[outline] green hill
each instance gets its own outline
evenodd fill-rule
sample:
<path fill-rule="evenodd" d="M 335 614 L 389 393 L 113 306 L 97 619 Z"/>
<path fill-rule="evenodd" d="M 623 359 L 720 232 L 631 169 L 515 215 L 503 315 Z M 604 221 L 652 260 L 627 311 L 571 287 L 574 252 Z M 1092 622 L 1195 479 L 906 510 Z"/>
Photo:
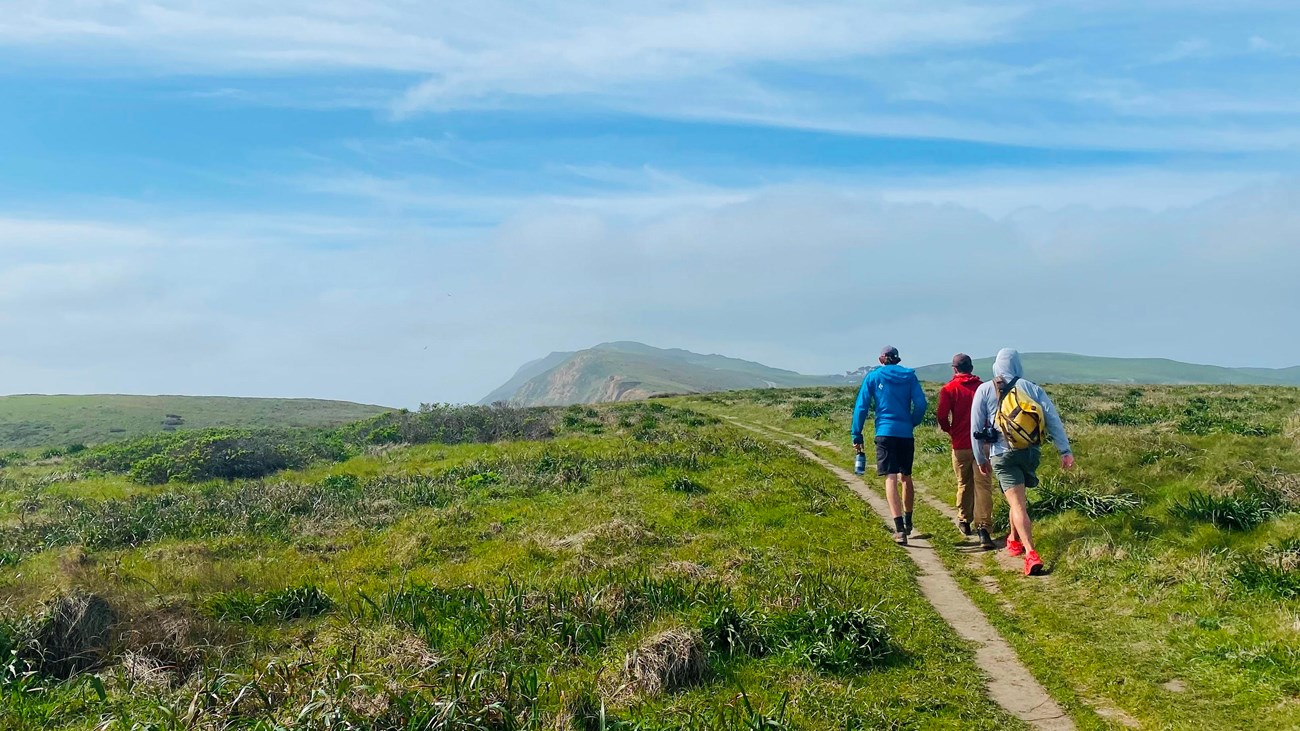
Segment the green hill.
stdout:
<path fill-rule="evenodd" d="M 526 364 L 510 381 L 484 399 L 483 403 L 503 400 L 522 405 L 558 405 L 636 400 L 664 394 L 696 393 L 755 388 L 846 384 L 850 381 L 844 376 L 809 376 L 748 361 L 717 355 L 705 355 L 679 349 L 661 349 L 634 342 L 612 342 L 574 353 L 554 353 L 546 358 Z"/>
<path fill-rule="evenodd" d="M 1022 360 L 1028 377 L 1037 382 L 1054 383 L 1078 383 L 1247 385 L 1300 385 L 1300 366 L 1282 369 L 1238 368 L 1193 364 L 1159 358 L 1110 358 L 1061 353 L 1023 353 Z M 949 364 L 936 364 L 917 368 L 918 376 L 927 381 L 945 381 L 952 376 Z M 993 357 L 975 359 L 976 374 L 991 378 Z"/>
<path fill-rule="evenodd" d="M 372 416 L 390 410 L 385 407 L 328 400 L 173 396 L 95 395 L 16 395 L 0 397 L 0 450 L 101 443 L 165 431 L 223 426 L 270 427 L 302 426 L 331 426 Z"/>
<path fill-rule="evenodd" d="M 686 394 L 759 388 L 858 384 L 862 371 L 840 375 L 807 375 L 721 355 L 704 355 L 680 349 L 661 349 L 635 342 L 608 342 L 578 352 L 557 352 L 524 365 L 510 380 L 484 398 L 482 404 L 505 401 L 520 405 L 560 405 L 638 400 L 668 394 Z M 1300 366 L 1285 369 L 1235 368 L 1185 363 L 1166 359 L 1098 357 L 1063 353 L 1026 353 L 1021 355 L 1030 378 L 1046 383 L 1068 383 L 1256 385 L 1300 385 Z M 946 381 L 952 375 L 948 363 L 917 367 L 918 376 L 927 381 Z M 991 378 L 992 357 L 976 359 L 976 373 Z"/>

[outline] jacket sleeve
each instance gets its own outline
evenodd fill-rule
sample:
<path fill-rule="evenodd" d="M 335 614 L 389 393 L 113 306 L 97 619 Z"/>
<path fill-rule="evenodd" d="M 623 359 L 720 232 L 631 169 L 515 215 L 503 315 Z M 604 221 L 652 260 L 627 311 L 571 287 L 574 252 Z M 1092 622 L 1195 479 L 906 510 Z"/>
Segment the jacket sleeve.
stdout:
<path fill-rule="evenodd" d="M 926 396 L 918 378 L 913 375 L 912 398 L 912 423 L 913 427 L 919 426 L 924 420 L 928 404 Z"/>
<path fill-rule="evenodd" d="M 851 432 L 854 444 L 859 444 L 864 442 L 862 431 L 870 410 L 870 404 L 873 393 L 870 387 L 870 374 L 863 380 L 854 409 Z"/>
<path fill-rule="evenodd" d="M 1043 408 L 1048 431 L 1055 446 L 1061 455 L 1071 454 L 1071 447 L 1057 408 L 1046 392 L 1039 388 L 1040 394 L 1039 402 Z"/>
<path fill-rule="evenodd" d="M 988 404 L 989 400 L 988 395 L 990 390 L 994 386 L 990 383 L 985 383 L 980 385 L 975 394 L 971 407 L 971 421 L 972 444 L 975 461 L 981 465 L 989 463 L 985 443 L 975 436 L 991 425 L 991 415 Z"/>
<path fill-rule="evenodd" d="M 952 413 L 952 397 L 947 388 L 940 389 L 938 400 L 936 415 L 939 428 L 946 433 L 951 433 L 953 424 Z"/>

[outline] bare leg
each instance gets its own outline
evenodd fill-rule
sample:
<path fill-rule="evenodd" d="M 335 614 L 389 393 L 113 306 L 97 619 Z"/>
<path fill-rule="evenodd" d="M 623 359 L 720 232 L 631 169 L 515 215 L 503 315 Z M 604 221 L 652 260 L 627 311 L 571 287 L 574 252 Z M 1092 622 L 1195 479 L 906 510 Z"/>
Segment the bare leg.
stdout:
<path fill-rule="evenodd" d="M 885 482 L 885 488 L 886 496 L 893 517 L 898 518 L 903 516 L 903 504 L 898 489 L 899 475 L 895 474 L 886 475 Z"/>
<path fill-rule="evenodd" d="M 1011 538 L 1018 540 L 1023 544 L 1027 552 L 1033 552 L 1035 549 L 1032 542 L 1031 521 L 1027 511 L 1026 489 L 1024 485 L 1017 485 L 1004 492 L 1010 508 L 1010 520 L 1012 528 Z"/>
<path fill-rule="evenodd" d="M 911 475 L 900 475 L 903 486 L 903 491 L 902 498 L 904 511 L 908 513 L 913 512 L 914 504 L 914 483 Z"/>

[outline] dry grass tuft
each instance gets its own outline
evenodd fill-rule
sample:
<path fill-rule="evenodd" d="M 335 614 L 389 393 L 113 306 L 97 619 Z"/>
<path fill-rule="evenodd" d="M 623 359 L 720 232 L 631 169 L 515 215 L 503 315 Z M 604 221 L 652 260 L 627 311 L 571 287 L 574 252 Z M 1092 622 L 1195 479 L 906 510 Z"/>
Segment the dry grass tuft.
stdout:
<path fill-rule="evenodd" d="M 708 579 L 714 577 L 714 572 L 710 569 L 694 562 L 686 561 L 673 561 L 663 567 L 662 573 L 669 576 L 681 576 L 693 579 Z"/>
<path fill-rule="evenodd" d="M 36 661 L 44 672 L 59 678 L 66 678 L 99 665 L 107 652 L 111 629 L 117 615 L 108 602 L 96 594 L 74 593 L 59 597 L 47 604 L 32 641 L 29 645 Z"/>
<path fill-rule="evenodd" d="M 649 638 L 625 658 L 621 675 L 621 684 L 617 695 L 624 696 L 635 695 L 653 697 L 698 683 L 704 678 L 708 670 L 706 646 L 702 635 L 698 630 L 675 628 L 660 633 Z"/>
<path fill-rule="evenodd" d="M 1289 439 L 1295 444 L 1297 448 L 1300 448 L 1300 411 L 1284 419 L 1282 431 L 1284 436 Z"/>
<path fill-rule="evenodd" d="M 591 544 L 603 544 L 613 547 L 647 545 L 654 545 L 658 540 L 655 534 L 638 523 L 617 518 L 555 541 L 557 547 L 581 550 Z"/>
<path fill-rule="evenodd" d="M 164 691 L 173 687 L 177 681 L 177 676 L 165 663 L 157 658 L 145 654 L 128 651 L 122 655 L 123 674 L 129 684 L 145 689 L 157 691 Z"/>
<path fill-rule="evenodd" d="M 161 668 L 179 679 L 185 679 L 202 666 L 205 655 L 233 641 L 228 632 L 208 620 L 196 616 L 190 610 L 177 606 L 166 605 L 128 612 L 118 624 L 122 628 L 117 634 L 116 645 L 124 651 L 124 666 L 128 656 L 134 656 L 141 661 L 145 659 L 156 662 Z"/>

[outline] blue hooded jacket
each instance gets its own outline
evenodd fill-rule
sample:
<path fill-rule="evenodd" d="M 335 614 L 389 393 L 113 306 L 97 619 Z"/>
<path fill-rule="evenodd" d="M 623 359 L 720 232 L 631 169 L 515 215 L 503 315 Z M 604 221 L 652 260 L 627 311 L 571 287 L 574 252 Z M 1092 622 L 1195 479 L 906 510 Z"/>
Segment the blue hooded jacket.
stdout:
<path fill-rule="evenodd" d="M 911 438 L 915 427 L 923 421 L 928 402 L 913 369 L 891 364 L 874 369 L 867 374 L 862 383 L 853 414 L 852 435 L 854 443 L 861 443 L 864 439 L 862 433 L 865 422 L 874 407 L 875 413 L 875 436 Z"/>

